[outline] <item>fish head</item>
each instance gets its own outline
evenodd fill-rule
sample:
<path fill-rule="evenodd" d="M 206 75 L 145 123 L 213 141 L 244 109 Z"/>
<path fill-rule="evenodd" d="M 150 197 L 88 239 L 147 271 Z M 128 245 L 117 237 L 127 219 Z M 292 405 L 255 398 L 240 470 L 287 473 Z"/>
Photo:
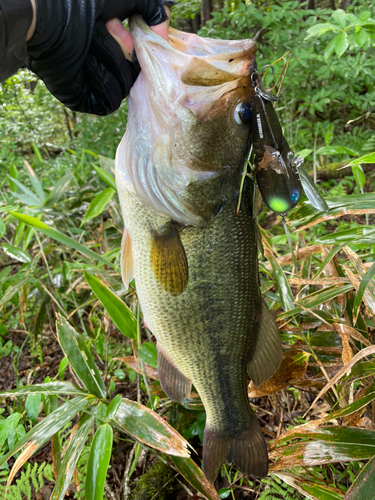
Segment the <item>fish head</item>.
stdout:
<path fill-rule="evenodd" d="M 130 19 L 130 29 L 137 58 L 142 70 L 130 93 L 127 132 L 117 154 L 118 169 L 124 181 L 134 189 L 140 198 L 157 211 L 184 224 L 203 225 L 218 212 L 218 208 L 232 199 L 239 188 L 242 169 L 250 148 L 251 118 L 250 100 L 254 92 L 251 82 L 251 75 L 254 69 L 256 44 L 251 40 L 226 41 L 204 38 L 170 28 L 168 41 L 154 33 L 138 15 Z"/>

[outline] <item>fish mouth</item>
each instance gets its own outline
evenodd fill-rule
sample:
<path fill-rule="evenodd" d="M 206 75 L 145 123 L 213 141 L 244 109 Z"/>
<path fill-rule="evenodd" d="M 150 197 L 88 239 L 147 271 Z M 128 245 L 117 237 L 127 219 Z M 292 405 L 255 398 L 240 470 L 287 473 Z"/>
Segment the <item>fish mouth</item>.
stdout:
<path fill-rule="evenodd" d="M 185 33 L 170 27 L 168 35 L 168 41 L 152 31 L 141 16 L 135 15 L 130 18 L 129 25 L 137 58 L 142 70 L 147 78 L 147 74 L 158 79 L 161 73 L 171 78 L 171 71 L 165 72 L 166 65 L 170 65 L 171 69 L 178 73 L 179 79 L 183 84 L 193 86 L 214 86 L 219 85 L 243 78 L 248 78 L 253 70 L 255 61 L 256 43 L 252 40 L 216 40 L 203 38 L 191 33 Z"/>

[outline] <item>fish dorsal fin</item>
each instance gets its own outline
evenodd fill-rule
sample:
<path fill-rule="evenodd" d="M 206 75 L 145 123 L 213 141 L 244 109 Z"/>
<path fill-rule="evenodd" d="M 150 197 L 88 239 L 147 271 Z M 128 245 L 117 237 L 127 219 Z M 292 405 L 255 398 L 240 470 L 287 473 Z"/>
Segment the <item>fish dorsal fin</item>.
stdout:
<path fill-rule="evenodd" d="M 125 227 L 122 238 L 121 251 L 121 261 L 120 259 L 121 266 L 121 270 L 122 280 L 127 290 L 130 282 L 134 278 L 133 271 L 133 266 L 132 251 L 131 240 L 128 232 Z"/>
<path fill-rule="evenodd" d="M 180 239 L 179 233 L 174 223 L 170 222 L 162 232 L 152 231 L 150 252 L 151 266 L 153 272 L 160 286 L 167 292 L 175 296 L 180 295 L 185 289 L 188 283 L 188 264 L 185 250 Z"/>
<path fill-rule="evenodd" d="M 190 399 L 190 396 L 192 384 L 175 366 L 166 354 L 159 342 L 157 346 L 158 356 L 157 358 L 158 362 L 158 376 L 162 389 L 171 400 L 176 401 L 183 405 L 186 401 Z"/>
<path fill-rule="evenodd" d="M 276 323 L 262 298 L 262 303 L 260 317 L 257 326 L 258 330 L 256 343 L 255 347 L 252 351 L 247 367 L 249 376 L 256 386 L 260 385 L 271 377 L 277 371 L 282 359 L 282 349 L 281 340 Z"/>

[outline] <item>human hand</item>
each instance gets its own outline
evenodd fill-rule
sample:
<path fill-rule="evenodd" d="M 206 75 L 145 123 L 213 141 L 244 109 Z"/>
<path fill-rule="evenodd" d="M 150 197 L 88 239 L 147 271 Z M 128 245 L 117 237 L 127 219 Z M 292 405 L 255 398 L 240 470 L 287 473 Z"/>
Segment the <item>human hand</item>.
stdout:
<path fill-rule="evenodd" d="M 129 32 L 124 26 L 118 18 L 107 21 L 106 26 L 111 35 L 112 35 L 119 44 L 126 58 L 130 61 L 132 61 L 132 56 L 134 48 L 133 43 L 131 36 Z M 170 10 L 166 5 L 165 8 L 167 15 L 167 19 L 160 24 L 151 27 L 151 30 L 158 34 L 160 36 L 168 40 L 168 30 L 170 22 Z"/>
<path fill-rule="evenodd" d="M 26 61 L 27 66 L 39 76 L 53 95 L 72 110 L 101 115 L 108 114 L 116 110 L 128 93 L 139 73 L 139 65 L 128 60 L 133 49 L 130 35 L 126 35 L 120 21 L 134 14 L 140 14 L 153 29 L 167 38 L 168 21 L 164 6 L 165 0 L 77 0 L 73 2 L 66 0 L 36 0 L 36 21 L 34 33 L 27 43 L 28 57 Z M 106 27 L 106 22 L 111 30 L 112 37 Z"/>

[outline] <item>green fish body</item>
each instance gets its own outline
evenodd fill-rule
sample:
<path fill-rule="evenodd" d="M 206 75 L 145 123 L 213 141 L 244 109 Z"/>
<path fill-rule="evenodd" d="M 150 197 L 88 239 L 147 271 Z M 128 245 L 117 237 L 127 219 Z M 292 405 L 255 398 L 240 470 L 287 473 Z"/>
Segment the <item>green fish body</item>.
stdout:
<path fill-rule="evenodd" d="M 243 166 L 249 151 L 250 128 L 242 107 L 251 97 L 250 75 L 254 60 L 255 47 L 252 41 L 228 42 L 205 39 L 171 30 L 169 43 L 152 33 L 139 18 L 134 18 L 130 26 L 142 72 L 131 93 L 127 131 L 117 153 L 116 179 L 126 229 L 122 249 L 123 278 L 126 283 L 134 275 L 145 322 L 157 339 L 159 378 L 163 389 L 170 398 L 183 404 L 189 399 L 192 385 L 197 390 L 207 414 L 203 448 L 203 468 L 208 480 L 214 480 L 224 462 L 234 462 L 244 474 L 264 477 L 268 470 L 267 448 L 258 422 L 251 410 L 247 394 L 248 375 L 258 385 L 272 376 L 281 361 L 281 344 L 276 325 L 259 292 L 256 225 L 251 213 L 251 189 L 246 184 L 238 216 L 237 211 L 238 194 Z"/>

